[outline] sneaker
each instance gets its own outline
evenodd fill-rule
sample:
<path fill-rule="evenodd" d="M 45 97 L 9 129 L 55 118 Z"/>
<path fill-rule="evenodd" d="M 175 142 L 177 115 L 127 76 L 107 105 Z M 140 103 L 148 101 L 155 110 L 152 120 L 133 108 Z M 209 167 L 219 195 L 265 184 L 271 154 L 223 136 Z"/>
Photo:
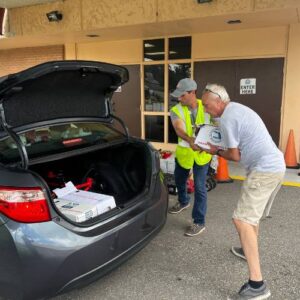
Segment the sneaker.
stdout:
<path fill-rule="evenodd" d="M 185 233 L 186 236 L 193 236 L 197 235 L 201 233 L 205 230 L 205 226 L 203 225 L 198 224 L 194 223 L 189 227 L 188 227 Z"/>
<path fill-rule="evenodd" d="M 180 204 L 180 202 L 177 202 L 174 206 L 170 208 L 168 212 L 172 214 L 177 214 L 186 209 L 190 206 L 189 202 L 188 204 L 183 206 L 183 205 Z"/>
<path fill-rule="evenodd" d="M 231 251 L 234 255 L 239 257 L 245 260 L 246 260 L 246 259 L 243 249 L 240 247 L 233 247 L 232 246 Z"/>
<path fill-rule="evenodd" d="M 265 282 L 260 288 L 256 289 L 252 288 L 249 284 L 248 282 L 243 285 L 238 293 L 238 294 L 235 295 L 231 297 L 228 297 L 227 300 L 261 300 L 269 298 L 271 295 L 271 293 L 269 289 L 267 287 Z"/>

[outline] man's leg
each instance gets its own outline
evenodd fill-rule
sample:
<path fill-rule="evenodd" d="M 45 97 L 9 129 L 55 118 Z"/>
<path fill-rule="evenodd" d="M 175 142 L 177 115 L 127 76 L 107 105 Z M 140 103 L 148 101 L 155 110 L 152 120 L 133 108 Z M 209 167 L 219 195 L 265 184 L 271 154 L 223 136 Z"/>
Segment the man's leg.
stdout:
<path fill-rule="evenodd" d="M 195 188 L 194 193 L 194 199 L 195 197 L 192 215 L 195 224 L 205 225 L 205 219 L 207 208 L 207 199 L 206 180 L 209 164 L 208 164 L 201 166 L 194 164 L 193 170 L 194 180 L 194 184 Z"/>
<path fill-rule="evenodd" d="M 258 225 L 260 220 L 263 215 L 265 209 L 269 209 L 268 205 L 270 200 L 273 202 L 275 195 L 278 191 L 278 185 L 281 181 L 284 175 L 283 173 L 277 173 L 273 174 L 267 173 L 261 173 L 254 171 L 252 171 L 243 183 L 241 196 L 238 202 L 237 207 L 233 215 L 233 221 L 238 232 L 241 244 L 248 264 L 249 272 L 249 282 L 243 285 L 241 289 L 237 295 L 239 299 L 263 299 L 267 299 L 271 294 L 269 289 L 263 281 L 260 266 L 258 246 L 258 235 L 259 229 Z"/>
<path fill-rule="evenodd" d="M 205 219 L 207 208 L 207 199 L 206 180 L 209 164 L 201 166 L 194 164 L 193 170 L 195 191 L 194 189 L 194 203 L 192 215 L 194 222 L 186 231 L 185 235 L 190 236 L 194 236 L 199 234 L 205 230 Z"/>
<path fill-rule="evenodd" d="M 248 265 L 249 272 L 249 276 L 250 280 L 257 281 L 262 281 L 262 276 L 260 266 L 258 246 L 258 226 L 246 223 L 242 221 L 237 219 L 232 219 L 239 235 L 240 240 Z"/>
<path fill-rule="evenodd" d="M 178 190 L 178 200 L 182 206 L 187 205 L 189 202 L 190 198 L 187 193 L 187 181 L 190 171 L 189 169 L 182 168 L 178 163 L 176 160 L 175 165 L 175 172 L 174 170 L 175 183 Z"/>
<path fill-rule="evenodd" d="M 231 252 L 238 257 L 243 258 L 241 259 L 247 260 L 244 252 L 243 247 L 239 247 L 234 246 L 231 248 Z M 257 240 L 258 239 L 259 233 L 259 225 L 255 226 L 253 226 L 257 236 Z M 237 224 L 236 226 L 235 221 L 233 218 L 233 223 L 234 223 L 237 230 L 238 232 Z M 241 245 L 242 246 L 242 243 L 240 243 Z"/>
<path fill-rule="evenodd" d="M 180 166 L 176 160 L 175 161 L 175 170 L 174 172 L 175 182 L 178 192 L 178 202 L 174 206 L 169 209 L 169 213 L 174 214 L 176 214 L 189 207 L 189 203 L 190 199 L 189 195 L 187 193 L 187 181 L 189 174 L 190 170 L 189 169 L 185 169 Z"/>

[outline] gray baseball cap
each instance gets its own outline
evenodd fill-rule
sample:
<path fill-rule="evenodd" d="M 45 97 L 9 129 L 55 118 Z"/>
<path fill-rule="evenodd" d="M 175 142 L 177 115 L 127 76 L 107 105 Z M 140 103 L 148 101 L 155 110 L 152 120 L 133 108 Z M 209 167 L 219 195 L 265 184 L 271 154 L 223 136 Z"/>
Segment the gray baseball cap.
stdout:
<path fill-rule="evenodd" d="M 172 96 L 176 98 L 177 98 L 181 96 L 187 92 L 190 91 L 197 90 L 197 83 L 193 80 L 190 78 L 183 78 L 185 79 L 181 79 L 178 83 L 175 90 L 171 93 L 171 97 Z"/>

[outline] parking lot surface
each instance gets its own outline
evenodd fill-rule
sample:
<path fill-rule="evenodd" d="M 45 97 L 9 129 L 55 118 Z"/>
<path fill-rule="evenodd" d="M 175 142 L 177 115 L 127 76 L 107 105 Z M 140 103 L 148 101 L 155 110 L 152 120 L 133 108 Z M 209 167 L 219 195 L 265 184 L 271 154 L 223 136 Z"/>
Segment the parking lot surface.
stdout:
<path fill-rule="evenodd" d="M 78 299 L 103 299 L 107 300 L 122 299 L 138 300 L 143 299 L 188 300 L 195 299 L 212 300 L 225 299 L 240 288 L 243 283 L 248 280 L 248 275 L 246 262 L 232 255 L 229 251 L 232 245 L 239 245 L 238 238 L 231 221 L 231 215 L 238 197 L 242 181 L 235 181 L 229 184 L 219 184 L 216 189 L 208 193 L 208 211 L 205 231 L 200 236 L 190 237 L 184 236 L 184 231 L 191 221 L 191 212 L 192 206 L 178 215 L 168 215 L 167 223 L 161 232 L 140 252 L 118 268 L 99 280 L 83 288 L 52 298 L 53 300 Z M 300 300 L 300 187 L 289 187 L 283 186 L 279 192 L 270 213 L 272 217 L 262 221 L 260 228 L 260 250 L 263 275 L 272 292 L 271 300 Z M 170 206 L 175 203 L 176 197 L 170 196 Z"/>

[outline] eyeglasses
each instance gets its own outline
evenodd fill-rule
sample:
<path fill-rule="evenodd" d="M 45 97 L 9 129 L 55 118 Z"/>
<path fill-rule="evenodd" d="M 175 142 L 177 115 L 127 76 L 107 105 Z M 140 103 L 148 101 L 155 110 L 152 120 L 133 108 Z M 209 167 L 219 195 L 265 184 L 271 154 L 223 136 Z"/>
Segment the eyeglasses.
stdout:
<path fill-rule="evenodd" d="M 217 93 L 207 88 L 205 88 L 202 93 L 203 95 L 205 92 L 209 92 L 216 95 L 221 99 L 222 99 L 220 95 Z"/>

